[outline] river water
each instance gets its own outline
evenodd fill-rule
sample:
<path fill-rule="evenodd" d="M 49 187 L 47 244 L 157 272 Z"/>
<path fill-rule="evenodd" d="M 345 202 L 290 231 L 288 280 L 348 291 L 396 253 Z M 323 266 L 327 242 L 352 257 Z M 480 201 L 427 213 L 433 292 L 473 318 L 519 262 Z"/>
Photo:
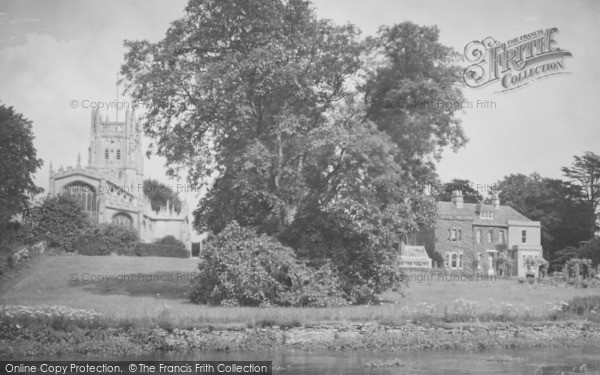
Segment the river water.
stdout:
<path fill-rule="evenodd" d="M 257 353 L 207 352 L 197 353 L 163 352 L 150 355 L 121 358 L 103 357 L 104 360 L 222 361 L 242 360 L 247 361 L 273 361 L 273 374 L 294 374 L 303 375 L 308 374 L 335 375 L 366 374 L 371 375 L 414 374 L 475 374 L 479 375 L 492 374 L 513 374 L 536 375 L 563 374 L 600 374 L 600 350 L 588 348 L 552 348 L 544 349 L 461 351 L 384 353 L 370 352 L 319 352 Z M 52 358 L 63 360 L 94 360 L 98 358 L 69 358 Z"/>

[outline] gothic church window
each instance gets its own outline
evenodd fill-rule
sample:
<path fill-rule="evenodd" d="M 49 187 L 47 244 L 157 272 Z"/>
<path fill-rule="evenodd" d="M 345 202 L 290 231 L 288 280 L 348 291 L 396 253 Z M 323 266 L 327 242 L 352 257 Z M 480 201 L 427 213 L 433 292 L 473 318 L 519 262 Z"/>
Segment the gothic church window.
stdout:
<path fill-rule="evenodd" d="M 125 213 L 116 213 L 112 218 L 112 223 L 123 227 L 129 228 L 133 227 L 133 222 L 132 217 Z"/>
<path fill-rule="evenodd" d="M 90 185 L 80 182 L 75 182 L 70 184 L 63 188 L 63 192 L 70 195 L 76 199 L 84 210 L 93 220 L 97 220 L 97 195 L 95 189 Z"/>

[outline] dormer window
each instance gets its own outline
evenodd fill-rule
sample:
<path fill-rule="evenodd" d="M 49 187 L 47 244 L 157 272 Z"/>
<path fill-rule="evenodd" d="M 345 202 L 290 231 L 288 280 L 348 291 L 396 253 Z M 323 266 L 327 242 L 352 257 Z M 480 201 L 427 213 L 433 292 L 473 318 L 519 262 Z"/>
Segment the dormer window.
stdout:
<path fill-rule="evenodd" d="M 482 219 L 493 219 L 493 213 L 490 211 L 482 211 L 479 213 L 479 217 Z"/>

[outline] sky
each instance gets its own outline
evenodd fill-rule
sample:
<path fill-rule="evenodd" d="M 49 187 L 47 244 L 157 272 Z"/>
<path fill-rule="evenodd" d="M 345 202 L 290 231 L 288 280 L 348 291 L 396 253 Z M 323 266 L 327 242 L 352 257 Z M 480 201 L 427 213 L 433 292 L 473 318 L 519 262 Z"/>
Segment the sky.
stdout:
<path fill-rule="evenodd" d="M 491 37 L 503 42 L 540 29 L 559 28 L 554 37 L 558 47 L 570 51 L 573 56 L 565 59 L 566 74 L 546 78 L 514 91 L 498 93 L 498 85 L 481 88 L 465 88 L 464 93 L 468 102 L 493 101 L 495 108 L 469 108 L 459 114 L 469 142 L 457 152 L 445 151 L 437 168 L 443 182 L 455 178 L 469 179 L 483 194 L 488 187 L 508 174 L 537 172 L 545 177 L 562 178 L 560 167 L 571 164 L 573 157 L 587 151 L 600 152 L 600 25 L 600 2 L 579 0 L 488 1 L 416 0 L 314 0 L 313 5 L 318 16 L 331 19 L 339 24 L 354 23 L 367 35 L 373 35 L 381 25 L 390 25 L 408 20 L 421 25 L 438 25 L 441 42 L 462 54 L 468 42 Z M 35 177 L 35 183 L 47 189 L 49 162 L 55 167 L 76 165 L 78 153 L 86 160 L 90 129 L 91 103 L 110 102 L 117 99 L 116 75 L 123 61 L 123 40 L 147 39 L 154 42 L 162 38 L 171 22 L 182 16 L 186 0 L 0 0 L 0 100 L 33 122 L 36 149 L 45 164 Z M 145 175 L 174 185 L 178 183 L 165 177 L 164 159 L 155 156 L 145 162 Z M 186 198 L 193 210 L 198 199 L 190 193 Z M 112 120 L 116 111 L 105 111 Z M 128 102 L 127 97 L 119 96 L 119 100 Z"/>

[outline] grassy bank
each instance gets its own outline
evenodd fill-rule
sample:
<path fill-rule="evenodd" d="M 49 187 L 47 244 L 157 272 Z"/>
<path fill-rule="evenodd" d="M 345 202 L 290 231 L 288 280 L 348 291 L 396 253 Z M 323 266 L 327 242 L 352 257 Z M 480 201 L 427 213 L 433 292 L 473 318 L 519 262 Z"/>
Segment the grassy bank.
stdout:
<path fill-rule="evenodd" d="M 255 351 L 316 350 L 379 350 L 511 348 L 553 346 L 584 346 L 600 347 L 600 298 L 598 289 L 578 288 L 558 280 L 532 284 L 521 283 L 516 279 L 475 278 L 469 281 L 457 281 L 435 275 L 426 279 L 413 280 L 403 296 L 397 293 L 386 294 L 381 305 L 334 308 L 234 308 L 193 305 L 187 299 L 196 270 L 197 260 L 189 259 L 138 257 L 98 257 L 70 256 L 66 257 L 41 257 L 29 263 L 18 275 L 0 284 L 0 357 L 11 358 L 55 354 L 94 355 L 104 354 L 117 356 L 148 353 L 160 350 L 232 350 Z"/>
<path fill-rule="evenodd" d="M 356 306 L 320 309 L 310 308 L 233 308 L 192 305 L 187 298 L 198 260 L 173 258 L 101 256 L 97 257 L 73 256 L 69 257 L 40 257 L 17 277 L 0 286 L 0 305 L 49 306 L 63 306 L 76 309 L 86 309 L 101 314 L 94 324 L 116 327 L 155 327 L 191 329 L 200 327 L 227 328 L 244 327 L 287 326 L 292 327 L 323 322 L 363 322 L 372 321 L 391 326 L 412 322 L 419 323 L 436 321 L 455 322 L 501 321 L 510 322 L 562 319 L 564 305 L 575 297 L 586 297 L 600 294 L 597 289 L 581 289 L 559 282 L 544 284 L 518 283 L 516 279 L 484 278 L 467 281 L 451 281 L 443 277 L 433 276 L 421 282 L 412 281 L 404 296 L 394 292 L 384 295 L 384 303 L 376 306 Z"/>

